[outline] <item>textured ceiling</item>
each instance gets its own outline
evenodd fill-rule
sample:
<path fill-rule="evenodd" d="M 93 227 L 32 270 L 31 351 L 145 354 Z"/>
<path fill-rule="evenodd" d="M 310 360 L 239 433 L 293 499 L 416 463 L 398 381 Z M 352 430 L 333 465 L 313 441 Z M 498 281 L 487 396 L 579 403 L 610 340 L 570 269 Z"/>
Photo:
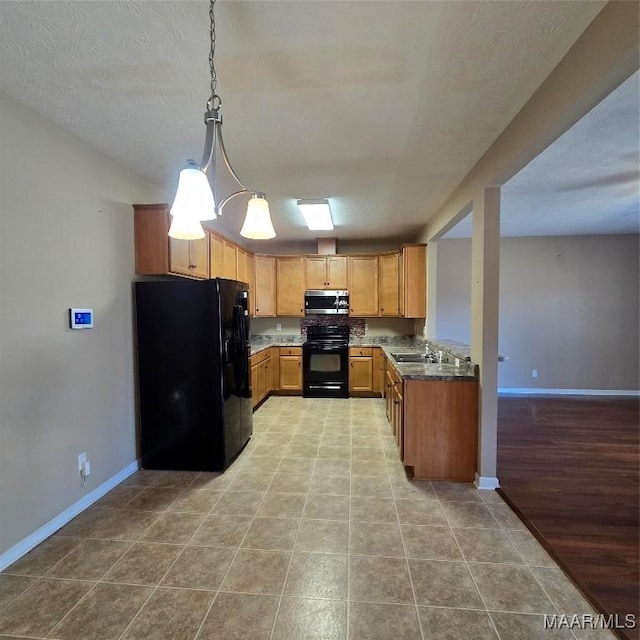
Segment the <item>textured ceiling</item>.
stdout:
<path fill-rule="evenodd" d="M 331 233 L 308 232 L 295 208 L 295 198 L 330 197 L 338 238 L 411 238 L 498 136 L 600 10 L 604 1 L 430 2 L 273 2 L 219 2 L 216 8 L 218 40 L 216 64 L 223 103 L 225 141 L 234 167 L 246 183 L 267 193 L 279 240 L 300 240 Z M 178 171 L 186 158 L 200 158 L 204 136 L 202 117 L 208 95 L 208 2 L 94 1 L 36 2 L 0 2 L 0 88 L 164 190 L 171 200 Z M 228 233 L 239 233 L 242 203 L 233 201 L 218 224 Z M 621 171 L 611 164 L 608 174 Z M 574 174 L 568 186 L 582 177 Z M 228 185 L 220 178 L 222 193 Z"/>
<path fill-rule="evenodd" d="M 637 72 L 503 186 L 501 201 L 501 236 L 531 236 L 640 233 L 640 112 L 639 77 Z M 468 216 L 443 237 L 472 237 L 472 216 Z"/>

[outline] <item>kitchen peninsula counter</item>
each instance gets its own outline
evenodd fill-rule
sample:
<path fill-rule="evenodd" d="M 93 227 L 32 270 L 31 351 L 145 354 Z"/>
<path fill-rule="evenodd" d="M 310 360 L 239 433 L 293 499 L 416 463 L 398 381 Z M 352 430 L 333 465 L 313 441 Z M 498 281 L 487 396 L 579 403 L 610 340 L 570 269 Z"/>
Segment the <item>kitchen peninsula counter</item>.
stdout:
<path fill-rule="evenodd" d="M 466 345 L 452 341 L 433 342 L 429 341 L 429 345 L 432 352 L 441 349 L 445 354 L 445 360 L 442 364 L 432 363 L 397 363 L 390 354 L 395 352 L 412 353 L 425 353 L 425 343 L 418 341 L 411 336 L 365 336 L 350 338 L 350 347 L 380 347 L 391 364 L 403 380 L 427 380 L 468 381 L 477 379 L 477 366 L 470 362 L 468 354 L 465 350 Z M 292 335 L 274 336 L 251 336 L 251 356 L 255 355 L 271 347 L 301 347 L 304 341 L 304 337 Z M 456 356 L 460 361 L 460 366 L 456 367 L 455 361 Z"/>

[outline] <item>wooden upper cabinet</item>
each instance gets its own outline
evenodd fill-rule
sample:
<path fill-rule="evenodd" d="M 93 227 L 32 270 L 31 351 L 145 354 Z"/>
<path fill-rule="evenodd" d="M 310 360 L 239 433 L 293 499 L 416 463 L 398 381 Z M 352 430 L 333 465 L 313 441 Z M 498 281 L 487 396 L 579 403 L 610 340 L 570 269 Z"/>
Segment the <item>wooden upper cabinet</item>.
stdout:
<path fill-rule="evenodd" d="M 249 288 L 249 316 L 255 316 L 256 302 L 256 288 L 255 265 L 255 259 L 253 254 L 247 253 L 246 259 L 247 271 L 247 281 Z"/>
<path fill-rule="evenodd" d="M 223 241 L 223 246 L 222 277 L 233 280 L 237 280 L 237 246 L 233 243 L 225 239 Z"/>
<path fill-rule="evenodd" d="M 426 245 L 407 245 L 403 247 L 402 252 L 400 300 L 400 316 L 407 318 L 426 318 Z"/>
<path fill-rule="evenodd" d="M 327 289 L 326 261 L 325 257 L 320 256 L 316 257 L 306 257 L 306 289 L 316 290 Z"/>
<path fill-rule="evenodd" d="M 344 290 L 348 289 L 348 261 L 346 256 L 308 256 L 306 259 L 306 289 L 320 289 Z"/>
<path fill-rule="evenodd" d="M 378 316 L 378 256 L 348 256 L 349 276 L 350 315 L 355 317 L 370 316 Z"/>
<path fill-rule="evenodd" d="M 327 272 L 328 289 L 343 290 L 348 289 L 348 261 L 346 256 L 329 256 L 326 258 Z"/>
<path fill-rule="evenodd" d="M 399 253 L 383 254 L 378 257 L 379 273 L 379 315 L 383 316 L 398 317 L 399 313 Z"/>
<path fill-rule="evenodd" d="M 247 259 L 248 255 L 246 251 L 240 247 L 237 247 L 236 252 L 236 260 L 237 264 L 236 273 L 236 279 L 241 282 L 248 283 Z"/>
<path fill-rule="evenodd" d="M 304 316 L 304 258 L 295 256 L 277 258 L 277 303 L 276 316 Z"/>
<path fill-rule="evenodd" d="M 255 317 L 272 317 L 276 315 L 276 260 L 273 256 L 259 255 L 254 256 L 255 266 Z"/>
<path fill-rule="evenodd" d="M 209 275 L 209 251 L 207 238 L 195 240 L 177 240 L 169 237 L 168 233 L 171 221 L 168 204 L 151 204 L 147 205 L 134 205 L 135 258 L 136 264 L 136 273 L 147 275 L 175 274 L 197 279 L 207 279 Z"/>
<path fill-rule="evenodd" d="M 223 277 L 223 252 L 224 246 L 223 239 L 215 234 L 210 232 L 209 235 L 209 246 L 210 268 L 210 277 L 212 278 Z"/>

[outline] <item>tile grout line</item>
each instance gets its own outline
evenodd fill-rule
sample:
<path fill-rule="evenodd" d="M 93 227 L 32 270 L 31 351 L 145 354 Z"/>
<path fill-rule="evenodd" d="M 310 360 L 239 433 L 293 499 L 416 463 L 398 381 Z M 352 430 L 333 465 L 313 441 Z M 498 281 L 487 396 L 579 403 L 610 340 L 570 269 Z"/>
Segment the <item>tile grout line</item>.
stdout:
<path fill-rule="evenodd" d="M 258 511 L 265 498 L 277 472 L 274 472 L 272 477 L 263 493 L 262 498 L 255 511 L 242 538 L 239 543 L 237 548 L 224 574 L 221 579 L 215 596 L 209 606 L 194 636 L 194 640 L 198 638 L 220 593 L 221 588 L 235 560 L 239 554 L 243 543 L 247 536 L 256 517 Z"/>
<path fill-rule="evenodd" d="M 171 563 L 156 585 L 154 585 L 152 591 L 139 608 L 133 617 L 119 636 L 119 640 L 123 639 L 136 620 L 145 606 L 151 599 L 161 586 L 164 579 L 165 579 L 176 563 L 183 555 L 188 545 L 188 543 L 200 528 L 219 500 L 221 495 L 212 506 L 210 510 L 204 516 L 203 520 L 194 531 L 186 542 L 181 545 L 182 549 L 177 555 Z M 185 489 L 192 483 L 189 483 L 166 507 L 160 515 L 164 514 L 171 513 L 170 507 L 185 491 Z M 161 518 L 159 516 L 150 527 Z M 217 596 L 217 590 L 213 599 L 214 601 Z M 195 480 L 195 476 L 192 482 Z"/>
<path fill-rule="evenodd" d="M 449 530 L 458 548 L 463 559 L 464 565 L 471 579 L 484 607 L 484 610 L 495 633 L 498 639 L 502 640 L 494 621 L 489 611 L 485 600 L 480 590 L 476 580 L 471 571 L 465 555 L 456 537 L 445 509 L 443 509 L 440 499 L 438 499 L 446 521 L 449 526 Z"/>
<path fill-rule="evenodd" d="M 404 556 L 405 565 L 409 579 L 412 594 L 414 602 L 414 609 L 418 624 L 421 639 L 425 640 L 425 637 L 420 616 L 420 611 L 418 607 L 417 597 L 410 566 L 402 528 L 397 507 L 396 499 L 390 479 L 389 480 L 393 504 L 396 515 L 397 525 L 399 530 Z M 387 469 L 389 468 L 389 464 L 387 461 Z"/>
<path fill-rule="evenodd" d="M 314 459 L 313 468 L 310 475 L 309 486 L 308 484 L 301 515 L 298 521 L 296 532 L 291 549 L 289 561 L 285 575 L 272 626 L 269 638 L 272 640 L 278 620 L 278 617 L 282 603 L 291 565 L 293 561 L 294 554 L 304 513 L 310 493 L 310 487 L 318 460 L 317 453 Z M 325 416 L 323 428 L 323 432 L 326 425 L 327 418 Z M 301 424 L 300 419 L 299 420 L 299 424 Z"/>
<path fill-rule="evenodd" d="M 353 460 L 352 456 L 353 452 L 353 434 L 351 412 L 350 413 L 348 422 L 349 426 L 350 457 L 349 478 L 349 493 L 347 531 L 347 583 L 346 606 L 346 638 L 350 638 L 350 622 L 352 605 L 351 600 L 351 526 L 352 490 L 353 468 Z"/>

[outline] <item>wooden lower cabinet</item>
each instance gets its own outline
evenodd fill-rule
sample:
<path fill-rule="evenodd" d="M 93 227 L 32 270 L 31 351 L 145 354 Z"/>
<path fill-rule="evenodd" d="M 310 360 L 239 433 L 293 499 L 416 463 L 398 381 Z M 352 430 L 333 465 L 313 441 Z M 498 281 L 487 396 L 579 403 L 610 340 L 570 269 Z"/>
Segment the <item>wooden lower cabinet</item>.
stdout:
<path fill-rule="evenodd" d="M 290 392 L 298 394 L 302 392 L 302 351 L 301 347 L 294 347 L 282 348 L 281 346 L 279 358 L 279 381 L 278 390 L 281 392 Z"/>
<path fill-rule="evenodd" d="M 387 363 L 385 382 L 383 389 L 386 411 L 403 465 L 413 468 L 413 478 L 418 479 L 437 479 L 463 481 L 473 481 L 477 463 L 478 385 L 477 381 L 402 380 L 392 365 Z"/>
<path fill-rule="evenodd" d="M 400 382 L 392 387 L 391 393 L 392 399 L 392 408 L 391 406 L 392 418 L 393 432 L 397 448 L 398 448 L 400 459 L 404 461 L 405 457 L 404 424 L 404 405 L 403 384 L 405 383 Z"/>
<path fill-rule="evenodd" d="M 373 392 L 373 349 L 370 347 L 350 347 L 349 352 L 349 390 L 350 394 L 357 394 L 371 395 Z"/>
<path fill-rule="evenodd" d="M 378 347 L 373 347 L 373 392 L 377 396 L 381 396 L 383 393 L 383 389 L 385 377 L 386 365 L 386 358 L 382 349 Z"/>
<path fill-rule="evenodd" d="M 270 347 L 251 357 L 250 362 L 252 394 L 253 409 L 271 393 L 273 385 L 272 362 L 271 351 Z"/>

